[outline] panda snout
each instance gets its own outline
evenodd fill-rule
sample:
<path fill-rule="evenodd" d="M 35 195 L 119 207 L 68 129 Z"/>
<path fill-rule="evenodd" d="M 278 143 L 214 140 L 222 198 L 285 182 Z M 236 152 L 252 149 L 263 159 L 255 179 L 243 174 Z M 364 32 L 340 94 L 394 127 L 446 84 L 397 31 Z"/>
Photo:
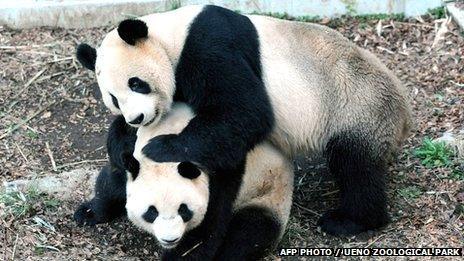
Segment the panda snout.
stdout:
<path fill-rule="evenodd" d="M 128 122 L 130 123 L 129 124 L 137 125 L 142 123 L 144 119 L 144 114 L 142 113 L 133 120 Z"/>

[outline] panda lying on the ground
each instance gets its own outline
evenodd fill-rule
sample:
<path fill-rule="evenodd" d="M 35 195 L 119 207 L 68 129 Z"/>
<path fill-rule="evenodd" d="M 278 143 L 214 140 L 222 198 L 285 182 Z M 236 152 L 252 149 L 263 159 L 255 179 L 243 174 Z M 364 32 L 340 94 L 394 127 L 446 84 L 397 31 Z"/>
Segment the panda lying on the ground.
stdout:
<path fill-rule="evenodd" d="M 195 260 L 254 260 L 262 256 L 268 250 L 275 246 L 283 235 L 290 212 L 293 187 L 293 174 L 291 162 L 268 142 L 262 142 L 249 152 L 241 183 L 219 178 L 206 172 L 192 162 L 157 163 L 144 156 L 140 149 L 155 135 L 179 133 L 195 115 L 187 105 L 179 103 L 174 105 L 171 111 L 163 117 L 157 126 L 139 127 L 137 134 L 134 156 L 123 147 L 111 147 L 110 155 L 118 158 L 127 171 L 127 201 L 125 205 L 129 219 L 137 226 L 154 235 L 162 247 L 166 249 L 163 260 L 174 260 L 180 257 Z M 97 185 L 96 197 L 89 202 L 96 202 L 98 196 L 105 198 L 106 202 L 100 200 L 93 208 L 99 210 L 106 210 L 115 206 L 111 203 L 122 201 L 121 195 L 108 194 L 108 187 L 101 187 Z M 121 178 L 121 171 L 105 172 L 99 177 L 100 183 L 111 184 Z M 76 214 L 77 221 L 86 222 L 85 215 L 92 212 L 85 203 Z M 233 201 L 233 208 L 227 208 L 232 205 L 226 201 Z M 106 213 L 98 213 L 100 217 Z"/>
<path fill-rule="evenodd" d="M 385 185 L 388 161 L 407 135 L 410 123 L 410 111 L 404 88 L 396 77 L 371 53 L 358 47 L 330 28 L 310 23 L 291 22 L 257 15 L 242 15 L 217 6 L 188 6 L 170 12 L 154 14 L 121 22 L 118 28 L 107 34 L 98 50 L 84 44 L 78 47 L 77 57 L 85 67 L 95 71 L 104 102 L 111 111 L 123 115 L 128 123 L 135 127 L 155 124 L 169 110 L 173 101 L 183 101 L 191 106 L 196 115 L 180 133 L 157 136 L 143 149 L 145 155 L 157 162 L 195 162 L 226 182 L 239 183 L 247 152 L 253 149 L 255 145 L 267 139 L 290 157 L 300 153 L 325 154 L 330 171 L 338 183 L 341 197 L 339 207 L 324 214 L 318 222 L 323 230 L 332 234 L 354 234 L 383 226 L 388 222 Z"/>

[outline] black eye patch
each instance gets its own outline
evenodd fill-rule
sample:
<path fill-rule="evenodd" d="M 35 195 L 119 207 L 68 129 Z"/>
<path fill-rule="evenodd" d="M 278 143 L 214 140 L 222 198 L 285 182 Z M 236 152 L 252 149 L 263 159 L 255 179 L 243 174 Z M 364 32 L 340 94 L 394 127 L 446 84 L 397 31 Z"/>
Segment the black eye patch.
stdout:
<path fill-rule="evenodd" d="M 120 109 L 119 106 L 118 101 L 114 95 L 110 94 L 110 97 L 111 95 L 113 105 L 118 109 Z"/>
<path fill-rule="evenodd" d="M 151 92 L 150 85 L 146 82 L 137 77 L 131 77 L 128 81 L 128 85 L 131 90 L 138 93 L 144 94 L 148 94 Z"/>
<path fill-rule="evenodd" d="M 180 215 L 184 222 L 188 222 L 193 216 L 193 212 L 188 208 L 186 204 L 182 203 L 179 208 L 178 211 L 179 215 Z"/>
<path fill-rule="evenodd" d="M 148 210 L 142 215 L 142 217 L 145 221 L 149 223 L 153 223 L 157 217 L 158 216 L 158 212 L 155 206 L 149 206 Z"/>
<path fill-rule="evenodd" d="M 185 161 L 178 164 L 178 173 L 182 176 L 189 179 L 194 179 L 198 177 L 201 173 L 199 169 L 192 163 L 187 161 Z"/>

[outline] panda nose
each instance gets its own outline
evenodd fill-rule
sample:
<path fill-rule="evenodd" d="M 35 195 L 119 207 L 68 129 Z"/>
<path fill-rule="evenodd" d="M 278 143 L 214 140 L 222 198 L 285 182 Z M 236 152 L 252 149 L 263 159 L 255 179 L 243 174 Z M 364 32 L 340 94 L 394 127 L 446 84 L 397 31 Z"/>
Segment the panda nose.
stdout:
<path fill-rule="evenodd" d="M 133 124 L 138 124 L 142 123 L 143 119 L 144 119 L 144 115 L 142 114 L 141 113 L 138 117 L 128 123 Z"/>

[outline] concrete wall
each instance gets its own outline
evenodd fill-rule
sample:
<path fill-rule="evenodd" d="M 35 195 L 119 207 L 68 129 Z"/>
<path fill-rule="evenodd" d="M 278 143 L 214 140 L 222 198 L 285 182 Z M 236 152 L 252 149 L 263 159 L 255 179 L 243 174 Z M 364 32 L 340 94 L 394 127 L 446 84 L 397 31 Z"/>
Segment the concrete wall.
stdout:
<path fill-rule="evenodd" d="M 425 13 L 427 9 L 441 6 L 441 0 L 10 0 L 0 0 L 0 24 L 15 28 L 27 28 L 41 26 L 52 26 L 70 28 L 85 28 L 113 24 L 125 18 L 132 16 L 138 16 L 168 10 L 180 5 L 199 4 L 214 4 L 224 6 L 234 10 L 239 10 L 245 13 L 258 12 L 272 12 L 287 13 L 294 16 L 306 15 L 311 16 L 332 17 L 344 14 L 403 13 L 409 16 L 413 16 Z"/>

